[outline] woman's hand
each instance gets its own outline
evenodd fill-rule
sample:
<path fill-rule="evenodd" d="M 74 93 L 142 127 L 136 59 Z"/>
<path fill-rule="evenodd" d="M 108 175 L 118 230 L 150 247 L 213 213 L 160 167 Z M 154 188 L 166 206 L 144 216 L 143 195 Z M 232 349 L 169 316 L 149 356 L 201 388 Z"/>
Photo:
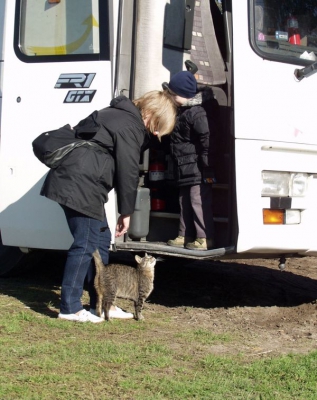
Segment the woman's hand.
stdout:
<path fill-rule="evenodd" d="M 120 215 L 117 222 L 116 231 L 115 237 L 119 237 L 127 233 L 130 223 L 130 215 Z"/>

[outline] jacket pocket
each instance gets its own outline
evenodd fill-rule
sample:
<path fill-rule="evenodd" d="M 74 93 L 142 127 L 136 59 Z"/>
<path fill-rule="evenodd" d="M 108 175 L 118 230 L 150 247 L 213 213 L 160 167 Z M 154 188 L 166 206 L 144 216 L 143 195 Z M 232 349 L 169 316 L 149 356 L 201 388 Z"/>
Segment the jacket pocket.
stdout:
<path fill-rule="evenodd" d="M 178 169 L 179 179 L 182 179 L 192 177 L 196 175 L 199 171 L 197 163 L 198 157 L 195 153 L 190 155 L 182 156 L 177 159 Z"/>
<path fill-rule="evenodd" d="M 100 170 L 100 174 L 98 179 L 97 182 L 109 192 L 113 187 L 114 185 L 114 180 L 115 168 L 114 161 L 113 157 L 109 154 L 106 154 L 103 158 L 103 165 L 101 169 Z"/>

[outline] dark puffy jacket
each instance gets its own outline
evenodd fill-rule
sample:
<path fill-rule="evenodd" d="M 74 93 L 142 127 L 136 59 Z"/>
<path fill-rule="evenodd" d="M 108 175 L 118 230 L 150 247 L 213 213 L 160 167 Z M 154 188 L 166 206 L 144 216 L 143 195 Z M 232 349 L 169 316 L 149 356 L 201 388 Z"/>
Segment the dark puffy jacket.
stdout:
<path fill-rule="evenodd" d="M 99 149 L 83 146 L 74 150 L 66 157 L 58 168 L 50 170 L 41 190 L 41 195 L 86 215 L 100 220 L 104 219 L 104 205 L 107 201 L 109 192 L 114 186 L 117 192 L 118 212 L 124 215 L 132 214 L 135 206 L 136 192 L 139 179 L 139 164 L 141 148 L 148 135 L 138 108 L 125 96 L 119 96 L 112 101 L 110 106 L 94 113 L 82 121 L 75 128 L 78 137 L 88 138 L 92 136 L 94 141 L 107 149 L 106 153 Z"/>
<path fill-rule="evenodd" d="M 212 116 L 207 115 L 208 104 L 213 100 L 213 94 L 211 89 L 205 88 L 199 91 L 195 97 L 179 108 L 179 112 L 174 130 L 170 138 L 170 151 L 174 161 L 175 176 L 178 186 L 194 185 L 203 183 L 203 179 L 209 177 L 213 177 L 213 173 L 214 151 L 212 138 L 213 132 Z"/>

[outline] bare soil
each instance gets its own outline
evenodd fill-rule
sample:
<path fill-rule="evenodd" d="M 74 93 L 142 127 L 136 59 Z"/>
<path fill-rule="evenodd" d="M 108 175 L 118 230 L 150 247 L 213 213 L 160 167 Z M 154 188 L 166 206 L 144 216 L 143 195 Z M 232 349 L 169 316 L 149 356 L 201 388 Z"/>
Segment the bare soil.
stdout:
<path fill-rule="evenodd" d="M 169 326 L 172 332 L 194 328 L 211 331 L 215 335 L 228 335 L 232 339 L 224 344 L 215 344 L 212 352 L 216 354 L 241 354 L 252 356 L 269 354 L 306 353 L 317 349 L 317 257 L 287 259 L 285 271 L 280 271 L 278 267 L 278 259 L 237 260 L 225 261 L 191 261 L 180 259 L 169 259 L 157 263 L 154 289 L 143 309 L 146 318 L 159 316 L 170 321 Z M 51 256 L 41 262 L 41 267 L 30 270 L 14 278 L 0 279 L 0 291 L 4 294 L 15 297 L 26 304 L 30 305 L 33 310 L 56 318 L 58 311 L 60 287 L 62 277 L 64 258 Z M 118 304 L 129 311 L 133 311 L 132 302 L 122 301 Z M 32 289 L 36 296 L 31 303 L 27 298 L 28 287 Z M 158 328 L 155 332 L 156 336 L 168 337 L 169 332 L 163 332 Z M 133 261 L 133 255 L 128 256 Z"/>
<path fill-rule="evenodd" d="M 150 298 L 152 307 L 157 312 L 170 315 L 178 323 L 180 331 L 183 325 L 194 324 L 203 329 L 209 330 L 216 334 L 228 334 L 235 339 L 230 343 L 218 348 L 218 353 L 241 353 L 253 355 L 266 354 L 306 353 L 317 348 L 317 258 L 306 257 L 287 259 L 286 267 L 282 272 L 278 267 L 279 259 L 240 260 L 204 262 L 192 262 L 182 266 L 164 265 L 157 268 L 155 291 Z M 189 314 L 187 307 L 192 308 Z"/>

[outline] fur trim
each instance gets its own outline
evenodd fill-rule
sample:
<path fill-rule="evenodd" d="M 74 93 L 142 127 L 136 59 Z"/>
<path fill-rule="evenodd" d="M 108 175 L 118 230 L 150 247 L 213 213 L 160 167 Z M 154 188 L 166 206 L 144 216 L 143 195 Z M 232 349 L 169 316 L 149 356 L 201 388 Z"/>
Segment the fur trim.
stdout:
<path fill-rule="evenodd" d="M 193 98 L 189 99 L 186 103 L 181 106 L 183 107 L 190 107 L 200 105 L 209 100 L 213 99 L 214 97 L 213 91 L 211 87 L 206 86 L 201 88 L 200 88 L 198 92 Z"/>

